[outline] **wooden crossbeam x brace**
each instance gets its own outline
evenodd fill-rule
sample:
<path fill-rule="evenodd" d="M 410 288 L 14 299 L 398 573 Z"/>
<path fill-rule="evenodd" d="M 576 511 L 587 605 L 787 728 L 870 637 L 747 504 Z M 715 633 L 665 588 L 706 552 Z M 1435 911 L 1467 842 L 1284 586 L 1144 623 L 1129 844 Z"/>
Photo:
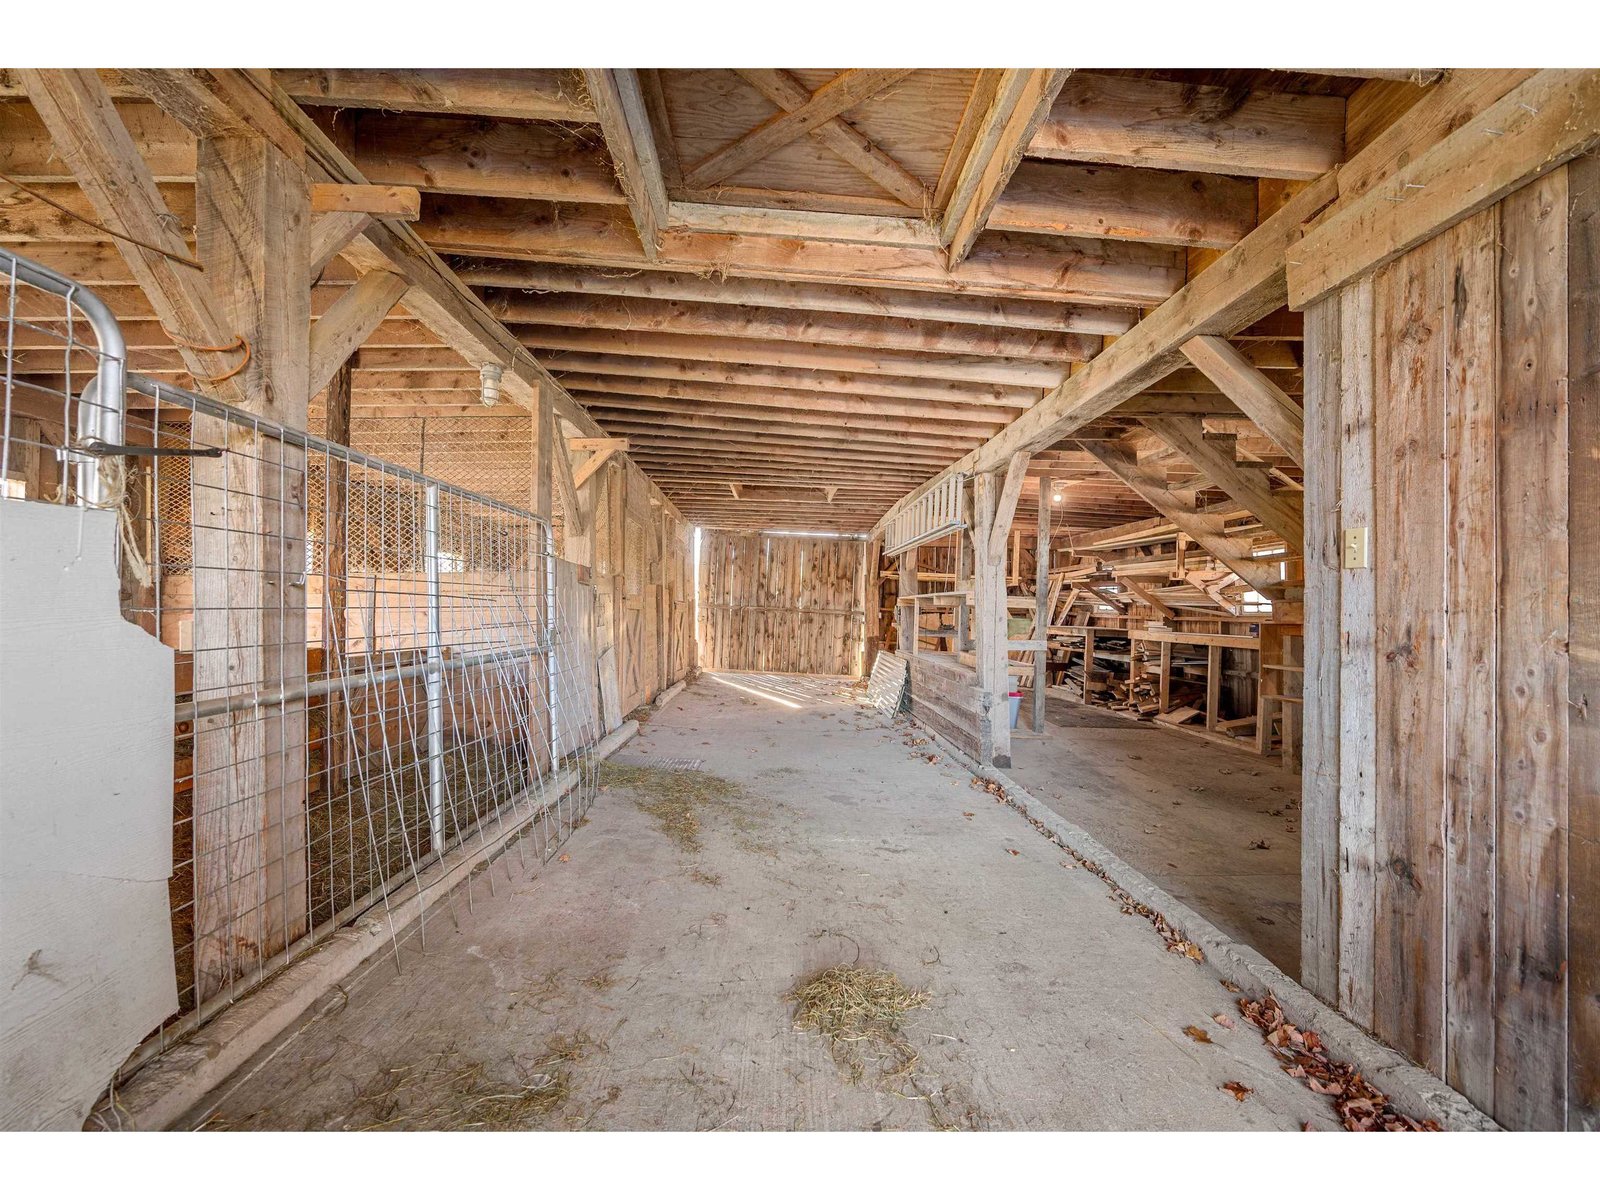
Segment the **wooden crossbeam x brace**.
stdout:
<path fill-rule="evenodd" d="M 908 69 L 857 69 L 843 72 L 810 95 L 804 103 L 781 113 L 703 159 L 685 173 L 684 183 L 688 188 L 701 189 L 715 185 L 743 168 L 768 156 L 885 90 L 911 73 Z"/>
<path fill-rule="evenodd" d="M 836 117 L 809 131 L 810 138 L 903 203 L 921 213 L 929 207 L 929 195 L 924 183 L 843 118 Z M 772 103 L 789 112 L 809 103 L 811 92 L 791 74 L 781 70 L 738 69 L 737 73 Z"/>

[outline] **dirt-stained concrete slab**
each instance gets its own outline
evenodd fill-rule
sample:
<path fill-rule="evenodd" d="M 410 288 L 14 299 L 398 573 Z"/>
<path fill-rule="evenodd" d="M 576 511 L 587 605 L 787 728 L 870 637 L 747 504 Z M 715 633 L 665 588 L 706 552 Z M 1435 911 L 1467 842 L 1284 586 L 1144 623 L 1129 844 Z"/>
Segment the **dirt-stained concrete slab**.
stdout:
<path fill-rule="evenodd" d="M 530 875 L 512 854 L 452 909 L 429 917 L 426 953 L 408 950 L 402 971 L 386 959 L 326 998 L 317 1017 L 261 1055 L 186 1122 L 218 1128 L 310 1129 L 506 1127 L 544 1129 L 1292 1129 L 1337 1127 L 1326 1102 L 1283 1073 L 1255 1030 L 1233 1020 L 1236 1000 L 1209 966 L 1169 952 L 1149 921 L 1123 913 L 1105 885 L 947 761 L 907 724 L 891 724 L 830 681 L 729 674 L 701 677 L 616 758 L 628 783 L 609 786 L 558 860 Z M 820 1034 L 796 1032 L 788 993 L 817 972 L 843 963 L 881 967 L 929 997 L 899 1027 L 916 1065 L 890 1077 L 869 1048 L 858 1082 Z M 694 762 L 727 785 L 686 789 L 679 768 Z M 1238 1101 L 1224 1083 L 1251 1089 Z"/>
<path fill-rule="evenodd" d="M 1015 739 L 1010 775 L 1038 798 L 1111 849 L 1170 894 L 1201 913 L 1234 938 L 1255 948 L 1291 977 L 1298 977 L 1300 946 L 1300 778 L 1278 762 L 1148 722 L 1135 722 L 1101 709 L 1051 697 L 1047 702 L 1046 737 Z"/>

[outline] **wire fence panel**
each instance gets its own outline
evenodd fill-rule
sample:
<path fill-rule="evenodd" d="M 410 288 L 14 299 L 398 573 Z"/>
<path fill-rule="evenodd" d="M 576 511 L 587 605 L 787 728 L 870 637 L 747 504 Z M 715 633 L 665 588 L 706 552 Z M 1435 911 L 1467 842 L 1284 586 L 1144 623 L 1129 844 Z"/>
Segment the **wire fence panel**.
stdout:
<path fill-rule="evenodd" d="M 136 375 L 126 377 L 126 406 L 98 405 L 96 379 L 122 382 L 66 297 L 34 288 L 15 266 L 6 280 L 4 478 L 11 498 L 118 507 L 123 529 L 120 570 L 124 615 L 177 651 L 171 912 L 181 1010 L 197 1018 L 238 996 L 282 963 L 388 898 L 452 852 L 489 846 L 512 834 L 521 853 L 548 857 L 594 799 L 599 737 L 591 603 L 578 593 L 559 607 L 549 522 L 519 508 Z"/>

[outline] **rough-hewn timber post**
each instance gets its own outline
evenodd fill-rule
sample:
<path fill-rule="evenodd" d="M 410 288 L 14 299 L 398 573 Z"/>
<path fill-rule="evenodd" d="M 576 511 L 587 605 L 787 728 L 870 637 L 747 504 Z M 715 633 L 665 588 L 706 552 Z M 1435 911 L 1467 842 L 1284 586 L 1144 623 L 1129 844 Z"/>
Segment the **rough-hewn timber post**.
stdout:
<path fill-rule="evenodd" d="M 1047 476 L 1038 479 L 1038 493 L 1035 558 L 1035 618 L 1033 636 L 1037 644 L 1033 659 L 1034 666 L 1032 712 L 1033 732 L 1043 734 L 1045 719 L 1045 692 L 1048 675 L 1048 654 L 1049 626 L 1053 616 L 1048 603 L 1050 562 L 1050 509 L 1052 482 Z"/>
<path fill-rule="evenodd" d="M 982 762 L 1000 766 L 1010 766 L 1009 690 L 1005 667 L 1005 535 L 995 538 L 997 501 L 1001 487 L 999 475 L 984 472 L 973 477 L 974 501 L 973 548 L 974 581 L 972 619 L 975 648 L 979 758 Z"/>
<path fill-rule="evenodd" d="M 915 654 L 917 647 L 917 621 L 914 606 L 896 603 L 895 618 L 897 633 L 897 650 L 903 657 Z M 917 569 L 919 550 L 914 548 L 900 553 L 898 560 L 897 596 L 902 598 L 916 595 L 918 590 Z"/>
<path fill-rule="evenodd" d="M 307 708 L 304 699 L 234 709 L 232 713 L 197 722 L 195 741 L 195 969 L 199 1000 L 216 993 L 304 934 L 308 927 L 306 798 L 307 780 Z M 304 452 L 247 428 L 196 418 L 197 440 L 228 446 L 224 458 L 194 460 L 191 486 L 195 569 L 194 676 L 197 696 L 218 697 L 280 692 L 304 684 L 306 673 L 306 465 Z M 296 430 L 307 426 L 310 315 L 309 186 L 303 164 L 263 137 L 243 134 L 199 139 L 197 154 L 196 225 L 198 251 L 223 322 L 250 345 L 250 359 L 241 376 L 245 405 L 253 412 Z"/>

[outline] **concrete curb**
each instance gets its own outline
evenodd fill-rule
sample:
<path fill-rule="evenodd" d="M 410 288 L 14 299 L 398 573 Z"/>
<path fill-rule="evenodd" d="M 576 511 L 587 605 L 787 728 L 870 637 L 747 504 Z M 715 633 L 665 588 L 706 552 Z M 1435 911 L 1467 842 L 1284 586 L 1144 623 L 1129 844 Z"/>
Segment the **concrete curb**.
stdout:
<path fill-rule="evenodd" d="M 368 914 L 340 930 L 204 1024 L 191 1035 L 138 1069 L 126 1084 L 96 1106 L 91 1116 L 108 1127 L 126 1130 L 166 1130 L 299 1019 L 333 986 L 400 939 L 410 927 L 445 899 L 483 863 L 491 859 L 526 827 L 526 822 L 475 847 L 460 847 L 391 896 L 385 910 Z M 637 721 L 626 721 L 595 746 L 601 760 L 616 752 L 639 732 Z M 563 794 L 576 783 L 575 775 L 562 787 Z"/>
<path fill-rule="evenodd" d="M 1374 1038 L 1279 969 L 1254 949 L 1230 938 L 1208 920 L 1173 897 L 1078 826 L 1072 824 L 1003 771 L 977 763 L 968 754 L 913 718 L 908 718 L 935 741 L 944 752 L 977 775 L 1001 785 L 1023 815 L 1038 822 L 1078 854 L 1102 868 L 1110 879 L 1135 899 L 1164 916 L 1182 935 L 1202 948 L 1210 965 L 1225 979 L 1255 996 L 1273 993 L 1291 1023 L 1317 1032 L 1332 1057 L 1354 1064 L 1365 1078 L 1389 1095 L 1399 1109 L 1416 1118 L 1431 1118 L 1450 1131 L 1489 1131 L 1501 1128 L 1488 1116 L 1444 1082 Z"/>

